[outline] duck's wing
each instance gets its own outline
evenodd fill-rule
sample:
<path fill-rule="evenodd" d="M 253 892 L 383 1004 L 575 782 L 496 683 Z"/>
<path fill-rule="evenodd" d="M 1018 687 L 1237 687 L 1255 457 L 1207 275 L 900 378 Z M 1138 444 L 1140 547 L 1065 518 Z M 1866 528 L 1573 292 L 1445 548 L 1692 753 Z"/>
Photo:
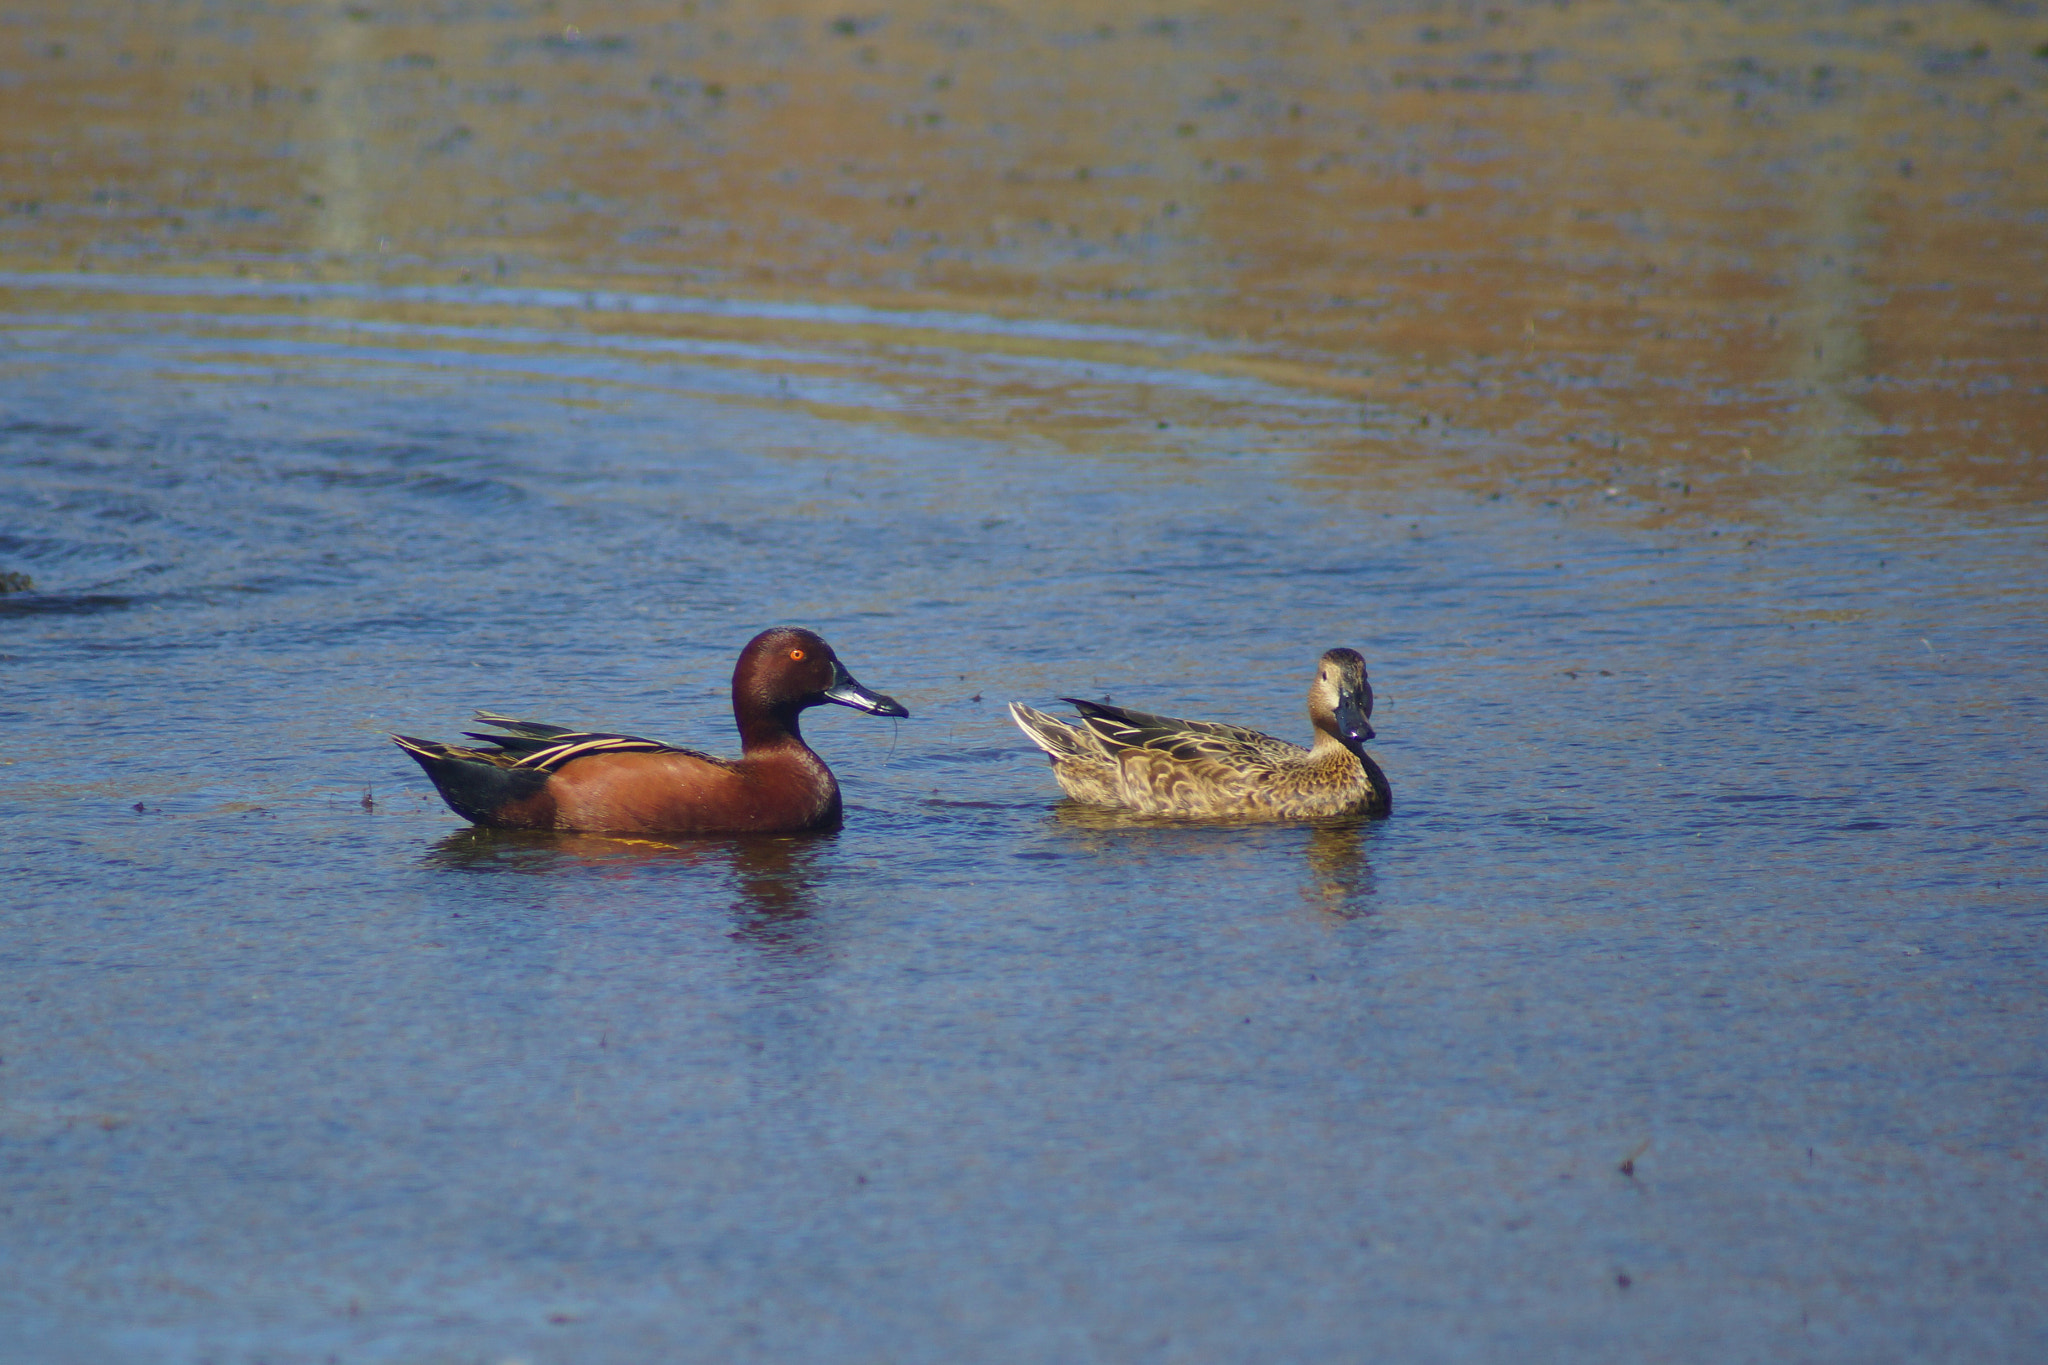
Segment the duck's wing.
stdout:
<path fill-rule="evenodd" d="M 1120 805 L 1119 770 L 1115 754 L 1090 730 L 1020 703 L 1011 703 L 1009 709 L 1015 723 L 1050 759 L 1056 781 L 1069 796 L 1085 803 L 1108 805 Z"/>
<path fill-rule="evenodd" d="M 539 722 L 516 720 L 479 710 L 476 720 L 509 733 L 464 732 L 468 737 L 489 742 L 494 749 L 475 752 L 507 767 L 553 772 L 574 759 L 600 753 L 652 753 L 685 755 L 722 768 L 732 768 L 732 761 L 702 752 L 636 736 L 605 732 L 578 731 Z"/>
<path fill-rule="evenodd" d="M 1055 760 L 1106 761 L 1110 754 L 1090 731 L 1027 705 L 1012 702 L 1008 708 L 1015 723 L 1034 743 Z"/>
<path fill-rule="evenodd" d="M 1247 727 L 1169 717 L 1073 698 L 1062 698 L 1079 711 L 1089 732 L 1112 750 L 1142 748 L 1191 763 L 1217 764 L 1232 769 L 1267 765 L 1301 757 L 1305 751 L 1293 744 Z"/>
<path fill-rule="evenodd" d="M 522 720 L 483 710 L 476 710 L 473 715 L 474 721 L 508 732 L 512 735 L 527 740 L 550 740 L 572 732 L 567 728 L 536 722 Z M 467 732 L 473 738 L 502 740 L 502 736 L 483 735 Z"/>

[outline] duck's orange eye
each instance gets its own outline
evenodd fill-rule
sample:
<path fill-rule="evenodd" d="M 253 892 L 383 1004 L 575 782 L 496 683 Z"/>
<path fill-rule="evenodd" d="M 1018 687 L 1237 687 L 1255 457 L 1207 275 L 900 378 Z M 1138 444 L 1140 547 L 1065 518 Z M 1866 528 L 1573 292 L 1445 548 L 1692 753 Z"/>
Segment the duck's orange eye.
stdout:
<path fill-rule="evenodd" d="M 805 652 L 802 648 L 791 649 L 789 657 L 793 661 L 802 661 L 806 656 Z"/>

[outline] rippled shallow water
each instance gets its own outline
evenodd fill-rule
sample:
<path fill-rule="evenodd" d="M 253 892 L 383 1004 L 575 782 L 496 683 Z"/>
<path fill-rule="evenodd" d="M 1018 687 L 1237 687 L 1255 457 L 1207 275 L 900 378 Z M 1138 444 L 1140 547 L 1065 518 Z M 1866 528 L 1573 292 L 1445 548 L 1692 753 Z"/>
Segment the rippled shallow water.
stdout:
<path fill-rule="evenodd" d="M 2040 582 L 2048 579 L 2044 65 L 2024 7 L 1221 5 L 1187 15 L 1123 6 L 526 5 L 84 9 L 25 0 L 0 66 L 0 1213 L 0 1359 L 46 1362 L 1192 1361 L 1298 1359 L 2034 1360 L 2048 1354 L 2048 811 Z M 726 679 L 740 644 L 774 621 L 817 627 L 910 721 L 814 712 L 807 734 L 843 782 L 845 829 L 810 839 L 675 842 L 477 833 L 449 814 L 384 732 L 453 737 L 476 706 L 731 751 Z M 1394 818 L 1335 827 L 1140 824 L 1069 806 L 1001 703 L 1089 695 L 1304 736 L 1308 672 L 1336 644 L 1370 658 Z"/>
<path fill-rule="evenodd" d="M 713 399 L 687 359 L 609 359 L 601 374 L 538 350 L 500 367 L 412 332 L 337 337 L 53 309 L 17 347 L 60 362 L 7 381 L 5 558 L 39 590 L 5 596 L 7 1329 L 12 1350 L 43 1359 L 1190 1359 L 1392 1355 L 2025 1356 L 2042 1340 L 2043 831 L 2037 522 L 1976 526 L 1889 507 L 1794 526 L 1643 529 L 1535 504 L 1447 495 L 1389 505 L 1209 430 L 1170 457 L 1103 458 Z M 821 628 L 863 679 L 911 706 L 900 727 L 828 708 L 809 724 L 849 798 L 844 831 L 802 840 L 676 842 L 490 835 L 462 827 L 379 731 L 451 735 L 476 705 L 730 749 L 724 682 L 739 643 L 782 619 Z M 1082 691 L 1297 732 L 1314 654 L 1341 642 L 1369 654 L 1396 817 L 1363 827 L 1133 825 L 1066 805 L 999 703 Z"/>

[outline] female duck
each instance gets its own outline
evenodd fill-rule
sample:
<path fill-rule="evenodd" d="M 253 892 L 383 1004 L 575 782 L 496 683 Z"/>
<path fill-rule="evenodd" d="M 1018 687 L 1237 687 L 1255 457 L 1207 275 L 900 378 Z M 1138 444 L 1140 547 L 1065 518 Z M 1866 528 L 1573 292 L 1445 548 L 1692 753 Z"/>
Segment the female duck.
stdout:
<path fill-rule="evenodd" d="M 1362 655 L 1342 647 L 1323 654 L 1308 694 L 1309 714 L 1317 735 L 1309 750 L 1245 727 L 1164 717 L 1066 697 L 1082 716 L 1079 727 L 1016 702 L 1009 707 L 1016 724 L 1049 756 L 1056 779 L 1069 797 L 1086 803 L 1124 807 L 1144 815 L 1208 818 L 1294 819 L 1363 814 L 1383 817 L 1392 811 L 1388 779 L 1363 746 L 1375 733 L 1368 722 L 1374 699 Z"/>
<path fill-rule="evenodd" d="M 393 740 L 421 765 L 452 810 L 478 824 L 500 828 L 625 833 L 783 833 L 837 826 L 842 804 L 834 775 L 799 735 L 798 715 L 805 709 L 828 701 L 880 716 L 907 717 L 904 706 L 855 682 L 823 638 L 808 630 L 776 627 L 758 635 L 745 647 L 733 671 L 732 696 L 743 756 L 735 761 L 632 736 L 571 730 L 479 712 L 476 718 L 508 734 L 465 733 L 492 746 L 476 749 L 395 735 Z"/>

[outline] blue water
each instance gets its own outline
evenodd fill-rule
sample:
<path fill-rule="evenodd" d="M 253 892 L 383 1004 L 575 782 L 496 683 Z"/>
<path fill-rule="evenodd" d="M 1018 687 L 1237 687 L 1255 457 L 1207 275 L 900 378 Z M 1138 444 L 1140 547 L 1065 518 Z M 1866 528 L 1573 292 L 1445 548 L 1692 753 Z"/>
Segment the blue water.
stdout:
<path fill-rule="evenodd" d="M 1289 434 L 1322 400 L 1129 362 L 986 356 L 920 340 L 652 347 L 502 297 L 500 321 L 265 296 L 254 314 L 196 286 L 185 300 L 25 291 L 0 350 L 0 565 L 35 585 L 0 597 L 0 1161 L 0 1354 L 49 1361 L 1728 1359 L 2033 1359 L 2048 1349 L 2048 1076 L 2048 813 L 2039 508 L 1961 512 L 1825 480 L 1802 501 L 1662 522 L 1614 505 L 1479 496 L 1315 458 Z M 900 725 L 829 708 L 806 724 L 847 794 L 845 829 L 819 838 L 672 842 L 471 832 L 381 732 L 453 737 L 476 707 L 732 751 L 726 684 L 739 645 L 778 621 L 820 629 L 862 680 L 912 709 Z M 1395 817 L 1367 826 L 1204 827 L 1128 822 L 1068 805 L 1001 705 L 1081 694 L 1307 736 L 1303 696 L 1318 653 L 1343 644 L 1368 656 Z M 1014 420 L 1026 383 L 1146 413 L 1125 427 Z"/>

